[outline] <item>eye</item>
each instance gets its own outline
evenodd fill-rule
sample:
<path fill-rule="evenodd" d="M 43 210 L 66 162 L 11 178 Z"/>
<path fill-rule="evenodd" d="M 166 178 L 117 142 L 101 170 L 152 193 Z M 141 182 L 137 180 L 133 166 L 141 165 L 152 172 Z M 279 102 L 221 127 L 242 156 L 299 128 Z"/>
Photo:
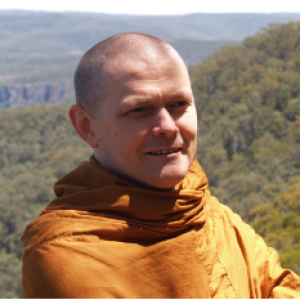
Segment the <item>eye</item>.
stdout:
<path fill-rule="evenodd" d="M 147 108 L 145 107 L 138 107 L 133 109 L 129 112 L 138 113 L 147 111 Z"/>
<path fill-rule="evenodd" d="M 178 101 L 174 103 L 171 105 L 174 107 L 184 107 L 188 105 L 188 102 L 184 101 Z"/>
<path fill-rule="evenodd" d="M 151 113 L 151 108 L 146 106 L 139 106 L 141 107 L 136 107 L 132 109 L 129 112 L 128 110 L 128 115 L 134 118 L 137 117 L 142 117 L 146 116 Z"/>

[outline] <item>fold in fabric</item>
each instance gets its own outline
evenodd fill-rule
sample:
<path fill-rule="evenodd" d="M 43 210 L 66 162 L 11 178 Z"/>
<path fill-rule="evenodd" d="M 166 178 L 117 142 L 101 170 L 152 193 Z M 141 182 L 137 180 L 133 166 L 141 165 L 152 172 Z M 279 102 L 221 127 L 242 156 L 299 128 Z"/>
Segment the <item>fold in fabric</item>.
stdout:
<path fill-rule="evenodd" d="M 202 224 L 205 222 L 206 216 L 204 212 L 206 202 L 209 197 L 208 184 L 207 179 L 198 162 L 194 160 L 185 179 L 169 191 L 153 190 L 136 186 L 120 179 L 116 176 L 106 171 L 97 164 L 92 156 L 89 162 L 83 162 L 73 171 L 65 176 L 54 185 L 54 191 L 58 198 L 52 201 L 42 213 L 44 215 L 55 210 L 71 210 L 84 212 L 95 213 L 104 217 L 108 220 L 124 220 L 126 223 L 139 229 L 136 233 L 138 238 L 158 238 L 165 237 L 184 230 L 190 226 Z M 123 227 L 122 233 L 126 239 L 127 232 Z M 135 237 L 132 231 L 130 237 Z M 143 231 L 142 235 L 139 233 Z"/>

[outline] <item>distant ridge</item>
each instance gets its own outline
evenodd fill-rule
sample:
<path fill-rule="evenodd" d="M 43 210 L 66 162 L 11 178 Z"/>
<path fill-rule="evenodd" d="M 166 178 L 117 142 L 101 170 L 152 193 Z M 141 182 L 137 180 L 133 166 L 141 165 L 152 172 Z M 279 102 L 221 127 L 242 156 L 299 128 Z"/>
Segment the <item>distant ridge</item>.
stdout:
<path fill-rule="evenodd" d="M 44 31 L 45 38 L 52 38 L 58 41 L 64 42 L 63 37 L 76 35 L 78 40 L 73 42 L 74 46 L 79 47 L 85 50 L 94 43 L 110 36 L 121 32 L 136 31 L 154 35 L 167 41 L 182 39 L 221 40 L 241 40 L 250 35 L 252 35 L 262 27 L 268 26 L 271 23 L 283 23 L 300 20 L 300 13 L 248 14 L 210 14 L 198 13 L 185 15 L 165 16 L 136 16 L 96 13 L 90 13 L 68 12 L 61 13 L 53 12 L 43 12 L 16 10 L 0 10 L 0 36 L 6 38 L 10 38 L 12 34 L 28 34 L 29 36 L 36 35 L 40 38 L 41 30 Z M 4 47 L 1 42 L 0 53 L 9 50 L 9 46 Z"/>

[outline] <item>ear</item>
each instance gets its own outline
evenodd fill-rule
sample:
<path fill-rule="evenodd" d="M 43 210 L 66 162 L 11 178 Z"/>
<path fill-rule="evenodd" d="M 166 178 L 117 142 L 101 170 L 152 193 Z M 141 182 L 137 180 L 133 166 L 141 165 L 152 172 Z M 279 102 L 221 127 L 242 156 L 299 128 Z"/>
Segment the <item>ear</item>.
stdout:
<path fill-rule="evenodd" d="M 69 112 L 69 117 L 71 121 L 74 128 L 78 134 L 89 146 L 93 148 L 97 148 L 98 146 L 98 140 L 94 127 L 94 119 L 80 106 L 76 104 L 75 104 L 70 107 Z"/>

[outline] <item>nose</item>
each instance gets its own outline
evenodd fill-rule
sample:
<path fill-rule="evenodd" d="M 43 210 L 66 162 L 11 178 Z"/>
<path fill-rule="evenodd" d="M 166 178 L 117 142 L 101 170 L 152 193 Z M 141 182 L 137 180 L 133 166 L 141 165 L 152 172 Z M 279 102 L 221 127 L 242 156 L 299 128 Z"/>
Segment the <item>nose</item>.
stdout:
<path fill-rule="evenodd" d="M 177 133 L 178 129 L 174 119 L 167 109 L 163 108 L 158 111 L 158 112 L 155 116 L 155 118 L 154 125 L 152 129 L 153 135 L 158 136 L 163 136 L 170 137 Z"/>

